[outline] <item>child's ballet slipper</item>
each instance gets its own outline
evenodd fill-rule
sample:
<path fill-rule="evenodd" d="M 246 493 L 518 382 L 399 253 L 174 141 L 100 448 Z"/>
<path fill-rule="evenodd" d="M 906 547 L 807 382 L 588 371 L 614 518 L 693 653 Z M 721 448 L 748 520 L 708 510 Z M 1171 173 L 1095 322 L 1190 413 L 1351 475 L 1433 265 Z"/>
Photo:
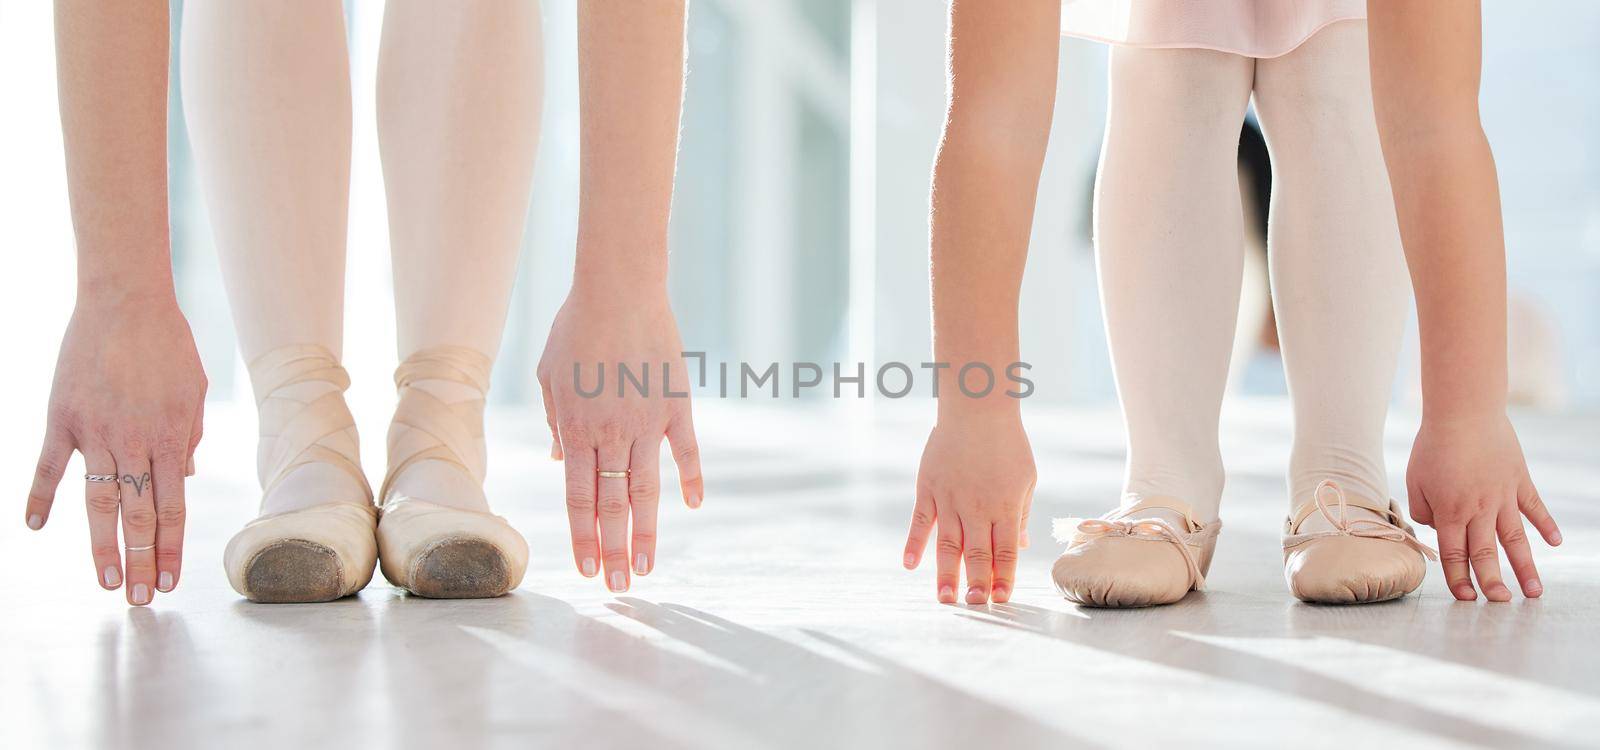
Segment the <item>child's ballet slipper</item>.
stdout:
<path fill-rule="evenodd" d="M 271 452 L 260 456 L 259 465 L 265 499 L 296 469 L 313 464 L 331 466 L 350 474 L 363 497 L 340 500 L 336 498 L 296 510 L 265 514 L 249 523 L 229 541 L 223 561 L 229 582 L 238 593 L 253 601 L 278 603 L 330 601 L 362 590 L 373 575 L 377 549 L 374 533 L 377 513 L 348 432 L 354 423 L 341 395 L 350 383 L 346 373 L 327 349 L 309 345 L 279 348 L 250 363 L 263 429 Z M 335 387 L 308 401 L 292 397 L 293 386 L 320 381 Z"/>
<path fill-rule="evenodd" d="M 380 566 L 386 580 L 417 595 L 433 598 L 479 598 L 500 596 L 519 586 L 529 560 L 527 542 L 505 519 L 484 511 L 467 510 L 407 495 L 394 489 L 395 477 L 422 461 L 435 461 L 452 465 L 481 485 L 486 464 L 482 448 L 482 397 L 450 404 L 414 383 L 420 380 L 443 380 L 471 386 L 480 394 L 487 393 L 491 360 L 479 352 L 459 347 L 440 347 L 417 352 L 398 368 L 395 377 L 400 396 L 388 441 L 390 468 L 380 495 L 383 499 L 377 531 Z"/>
<path fill-rule="evenodd" d="M 1202 590 L 1221 526 L 1220 520 L 1203 523 L 1194 520 L 1188 505 L 1174 498 L 1127 498 L 1133 503 L 1097 519 L 1056 519 L 1056 537 L 1069 545 L 1053 565 L 1052 574 L 1057 589 L 1068 600 L 1085 606 L 1130 608 L 1173 603 L 1183 598 L 1191 590 Z M 1151 511 L 1167 511 L 1181 518 L 1177 525 Z"/>
<path fill-rule="evenodd" d="M 1425 577 L 1426 560 L 1438 560 L 1436 552 L 1418 540 L 1394 500 L 1385 507 L 1361 498 L 1350 498 L 1336 482 L 1324 479 L 1313 493 L 1313 501 L 1302 506 L 1286 520 L 1283 544 L 1285 575 L 1290 591 L 1301 600 L 1320 603 L 1365 603 L 1395 599 L 1416 590 Z M 1319 514 L 1332 528 L 1307 533 L 1301 529 L 1314 514 Z M 1375 513 L 1378 518 L 1349 517 L 1350 506 Z M 1330 497 L 1336 502 L 1337 513 L 1327 504 Z"/>

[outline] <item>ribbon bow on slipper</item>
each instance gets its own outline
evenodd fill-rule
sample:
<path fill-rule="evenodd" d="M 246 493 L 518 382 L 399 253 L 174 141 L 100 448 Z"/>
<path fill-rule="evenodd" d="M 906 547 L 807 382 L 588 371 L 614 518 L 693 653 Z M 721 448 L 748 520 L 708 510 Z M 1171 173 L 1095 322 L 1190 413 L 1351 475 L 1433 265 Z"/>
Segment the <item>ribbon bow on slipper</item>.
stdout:
<path fill-rule="evenodd" d="M 1129 519 L 1121 515 L 1153 506 L 1141 502 L 1130 508 L 1118 511 L 1105 518 L 1079 518 L 1057 519 L 1055 529 L 1058 540 L 1075 544 L 1086 543 L 1096 538 L 1119 537 L 1142 541 L 1166 542 L 1175 545 L 1182 556 L 1193 579 L 1193 588 L 1203 589 L 1204 577 L 1191 545 L 1198 545 L 1207 537 L 1215 535 L 1220 527 L 1220 521 L 1203 525 L 1190 521 L 1198 530 L 1188 533 L 1179 531 L 1169 521 L 1159 518 Z M 1171 508 L 1183 514 L 1188 520 L 1188 514 L 1181 509 Z"/>
<path fill-rule="evenodd" d="M 1323 531 L 1285 534 L 1284 547 L 1288 549 L 1316 539 L 1339 536 L 1349 536 L 1388 540 L 1402 543 L 1416 550 L 1429 560 L 1439 560 L 1438 552 L 1418 540 L 1410 528 L 1390 520 L 1383 521 L 1367 518 L 1349 518 L 1348 507 L 1352 504 L 1378 513 L 1388 519 L 1400 519 L 1398 508 L 1392 502 L 1387 510 L 1370 507 L 1362 503 L 1351 503 L 1342 488 L 1333 480 L 1323 480 L 1312 494 L 1317 509 L 1334 529 Z M 1331 494 L 1337 504 L 1338 512 L 1336 516 L 1325 498 L 1325 494 Z"/>

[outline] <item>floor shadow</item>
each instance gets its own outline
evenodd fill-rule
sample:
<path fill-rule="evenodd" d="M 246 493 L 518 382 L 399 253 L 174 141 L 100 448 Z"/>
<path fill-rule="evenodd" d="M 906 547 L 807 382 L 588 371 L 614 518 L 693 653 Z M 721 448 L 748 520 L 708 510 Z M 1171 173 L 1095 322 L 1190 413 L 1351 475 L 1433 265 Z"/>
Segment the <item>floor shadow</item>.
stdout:
<path fill-rule="evenodd" d="M 748 732 L 765 737 L 775 746 L 801 748 L 855 746 L 1086 747 L 1094 744 L 925 675 L 839 638 L 814 629 L 800 630 L 803 640 L 779 637 L 694 608 L 624 597 L 608 608 L 671 637 L 735 669 L 735 673 L 701 670 L 703 679 L 695 681 L 697 703 L 735 707 L 730 718 Z"/>
<path fill-rule="evenodd" d="M 1580 747 L 1576 745 L 1551 744 L 1548 740 L 1448 714 L 1362 687 L 1357 679 L 1340 680 L 1278 660 L 1226 648 L 1178 635 L 1177 631 L 1231 636 L 1284 637 L 1279 626 L 1267 626 L 1271 632 L 1219 625 L 1205 595 L 1192 594 L 1179 603 L 1156 609 L 1124 610 L 1092 610 L 1089 618 L 1024 604 L 1013 603 L 959 611 L 960 616 L 977 621 L 1051 637 L 1130 658 L 1144 660 L 1220 680 L 1288 694 L 1410 730 L 1427 732 L 1448 740 L 1475 745 L 1526 747 Z M 1396 606 L 1394 602 L 1366 607 Z"/>

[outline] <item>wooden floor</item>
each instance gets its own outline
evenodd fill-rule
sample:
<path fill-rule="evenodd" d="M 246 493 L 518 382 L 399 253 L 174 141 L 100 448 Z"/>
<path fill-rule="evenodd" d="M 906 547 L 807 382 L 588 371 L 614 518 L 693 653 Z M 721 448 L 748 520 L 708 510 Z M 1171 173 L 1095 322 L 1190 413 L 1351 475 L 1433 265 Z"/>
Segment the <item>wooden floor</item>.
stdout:
<path fill-rule="evenodd" d="M 76 493 L 69 488 L 47 532 L 35 535 L 17 521 L 0 525 L 0 587 L 8 599 L 0 629 L 0 747 L 501 746 L 677 748 L 1215 746 L 1311 747 L 1596 747 L 1600 718 L 1600 418 L 1520 419 L 1536 480 L 1565 529 L 1566 546 L 1540 555 L 1545 599 L 1497 605 L 1453 602 L 1434 567 L 1420 594 L 1381 605 L 1341 608 L 1297 604 L 1284 591 L 1278 540 L 1288 439 L 1288 411 L 1280 401 L 1229 403 L 1224 435 L 1230 478 L 1211 590 L 1169 607 L 1137 611 L 1084 610 L 1060 600 L 1049 587 L 1049 517 L 1098 513 L 1114 501 L 1121 469 L 1120 429 L 1113 413 L 1029 410 L 1029 426 L 1042 475 L 1015 603 L 984 608 L 935 604 L 931 570 L 904 572 L 898 564 L 915 468 L 930 415 L 912 411 L 770 410 L 757 405 L 705 402 L 697 412 L 709 481 L 703 510 L 666 509 L 657 571 L 617 598 L 572 571 L 557 466 L 548 461 L 543 422 L 526 414 L 493 415 L 490 496 L 533 545 L 533 565 L 520 591 L 498 600 L 443 602 L 408 597 L 377 581 L 359 596 L 323 605 L 257 605 L 238 600 L 221 575 L 221 546 L 254 511 L 253 420 L 240 411 L 214 407 L 190 499 L 192 518 L 185 579 L 179 591 L 137 610 L 95 587 Z M 8 435 L 6 477 L 19 494 L 26 483 L 32 436 Z M 1397 488 L 1412 425 L 1397 417 L 1389 443 Z"/>

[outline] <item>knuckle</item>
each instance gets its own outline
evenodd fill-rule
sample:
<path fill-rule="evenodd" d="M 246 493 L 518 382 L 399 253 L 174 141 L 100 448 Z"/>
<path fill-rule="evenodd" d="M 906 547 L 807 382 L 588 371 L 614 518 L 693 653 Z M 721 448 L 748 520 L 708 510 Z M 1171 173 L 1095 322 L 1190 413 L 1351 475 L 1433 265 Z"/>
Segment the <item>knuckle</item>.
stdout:
<path fill-rule="evenodd" d="M 156 510 L 155 519 L 157 525 L 165 528 L 180 527 L 185 523 L 186 513 L 182 505 L 160 507 Z"/>
<path fill-rule="evenodd" d="M 636 499 L 653 500 L 659 496 L 660 487 L 658 479 L 644 475 L 632 475 L 629 482 L 629 492 Z"/>
<path fill-rule="evenodd" d="M 63 475 L 66 467 L 61 463 L 53 458 L 45 458 L 40 460 L 36 468 L 36 478 L 43 483 L 54 483 L 59 482 Z"/>
<path fill-rule="evenodd" d="M 974 564 L 990 563 L 993 559 L 993 555 L 989 550 L 981 548 L 968 548 L 965 553 L 965 557 L 968 562 Z"/>
<path fill-rule="evenodd" d="M 993 556 L 994 562 L 998 564 L 1013 565 L 1018 561 L 1018 553 L 1015 548 L 1005 547 L 1000 547 L 995 550 Z"/>
<path fill-rule="evenodd" d="M 173 570 L 182 559 L 181 549 L 175 547 L 165 547 L 157 549 L 155 558 L 159 569 L 166 570 Z"/>
<path fill-rule="evenodd" d="M 86 504 L 90 513 L 101 514 L 113 514 L 117 512 L 120 506 L 120 499 L 116 494 L 104 493 L 95 493 L 86 497 Z"/>
<path fill-rule="evenodd" d="M 598 507 L 598 512 L 601 517 L 613 519 L 626 516 L 629 509 L 629 504 L 626 498 L 612 495 L 599 498 Z"/>
<path fill-rule="evenodd" d="M 626 568 L 627 564 L 627 555 L 626 550 L 620 549 L 606 551 L 603 554 L 603 558 L 608 568 Z"/>
<path fill-rule="evenodd" d="M 157 513 L 151 508 L 140 506 L 125 507 L 122 512 L 123 522 L 128 529 L 147 530 L 156 527 Z"/>
<path fill-rule="evenodd" d="M 1470 552 L 1469 556 L 1472 561 L 1476 562 L 1497 561 L 1497 549 L 1493 546 L 1483 546 L 1475 548 Z"/>
<path fill-rule="evenodd" d="M 960 556 L 962 552 L 961 544 L 957 539 L 942 537 L 936 541 L 936 549 L 938 554 L 949 556 Z"/>
<path fill-rule="evenodd" d="M 627 425 L 622 419 L 608 418 L 601 421 L 595 433 L 601 445 L 613 445 L 623 443 L 625 437 L 628 433 Z"/>
<path fill-rule="evenodd" d="M 635 530 L 633 534 L 633 541 L 636 547 L 653 547 L 656 542 L 656 534 L 651 531 L 645 531 Z"/>
<path fill-rule="evenodd" d="M 131 457 L 136 457 L 148 455 L 149 443 L 147 439 L 141 434 L 137 433 L 130 433 L 122 437 L 121 444 L 125 452 Z"/>
<path fill-rule="evenodd" d="M 1522 499 L 1519 504 L 1521 509 L 1526 513 L 1530 515 L 1545 515 L 1547 511 L 1544 503 L 1540 497 L 1536 494 L 1530 494 Z"/>
<path fill-rule="evenodd" d="M 925 510 L 919 509 L 913 511 L 912 518 L 912 525 L 919 528 L 931 527 L 935 521 L 933 514 Z"/>
<path fill-rule="evenodd" d="M 1500 535 L 1503 544 L 1508 547 L 1515 546 L 1524 545 L 1528 543 L 1528 538 L 1525 530 L 1519 525 L 1506 531 Z"/>
<path fill-rule="evenodd" d="M 120 558 L 120 551 L 115 544 L 107 543 L 96 543 L 91 546 L 91 553 L 96 560 L 115 560 Z"/>
<path fill-rule="evenodd" d="M 187 449 L 187 442 L 176 433 L 168 432 L 158 438 L 153 455 L 160 462 L 171 462 L 179 460 L 185 456 Z"/>
<path fill-rule="evenodd" d="M 569 512 L 584 513 L 588 513 L 592 514 L 595 506 L 595 501 L 592 495 L 585 492 L 580 492 L 576 491 L 569 485 L 566 502 L 566 506 Z"/>
<path fill-rule="evenodd" d="M 1449 548 L 1440 550 L 1440 559 L 1443 564 L 1460 564 L 1469 562 L 1469 557 L 1466 551 L 1460 548 Z"/>

